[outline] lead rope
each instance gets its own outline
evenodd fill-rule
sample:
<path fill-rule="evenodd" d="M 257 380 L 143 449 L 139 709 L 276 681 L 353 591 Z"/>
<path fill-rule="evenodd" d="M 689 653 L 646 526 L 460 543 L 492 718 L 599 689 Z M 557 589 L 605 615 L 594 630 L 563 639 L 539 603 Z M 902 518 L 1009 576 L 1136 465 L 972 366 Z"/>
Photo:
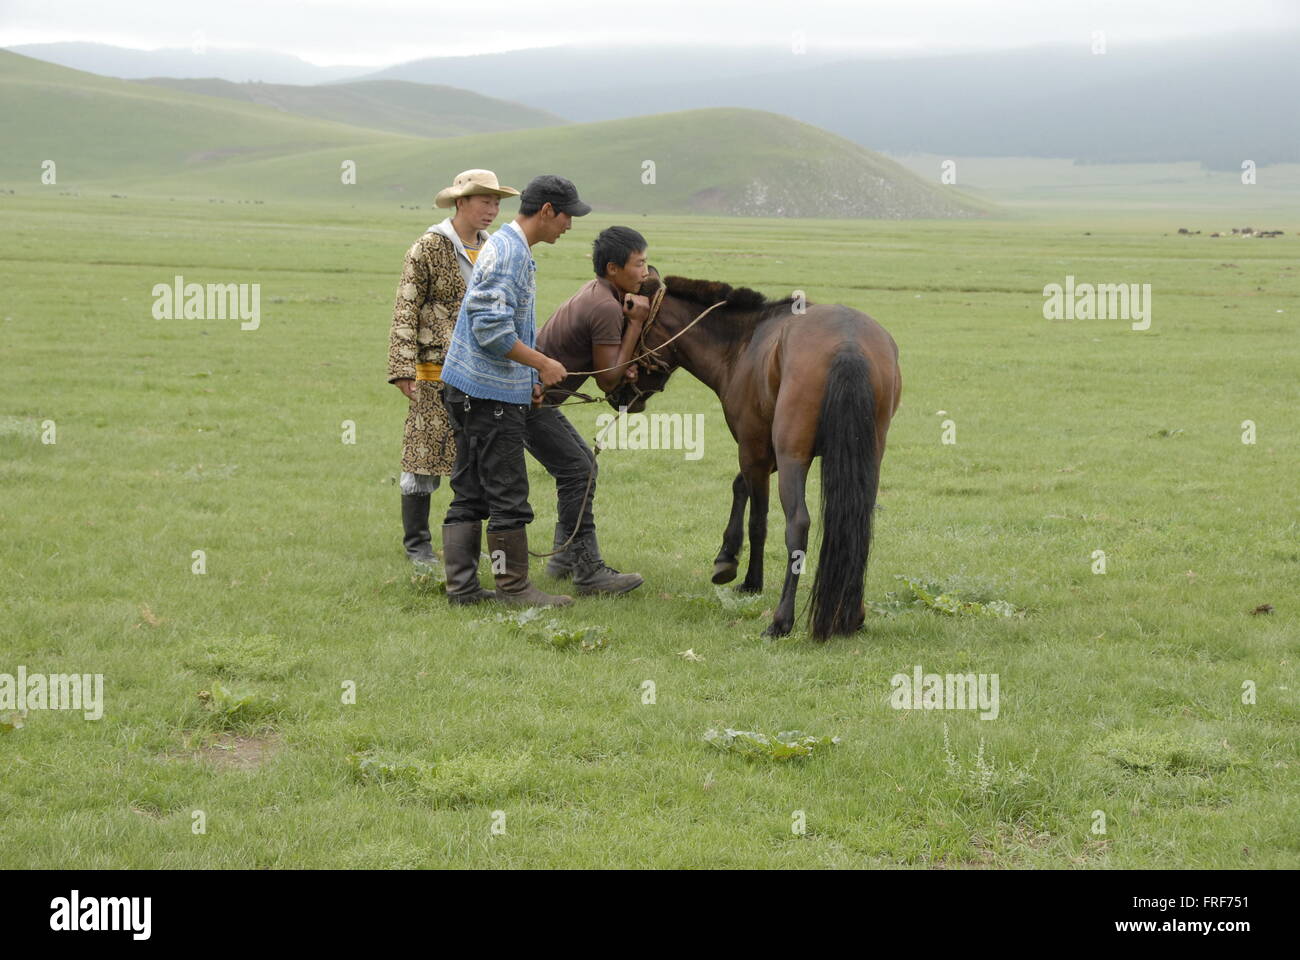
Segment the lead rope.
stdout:
<path fill-rule="evenodd" d="M 575 538 L 578 529 L 581 525 L 582 517 L 588 501 L 596 472 L 597 459 L 600 453 L 604 448 L 602 438 L 611 427 L 615 426 L 627 408 L 620 408 L 618 413 L 612 421 L 593 438 L 593 452 L 592 463 L 583 497 L 577 512 L 578 518 L 568 538 L 559 546 L 547 553 L 540 553 L 529 550 L 531 556 L 541 559 L 549 558 L 566 550 Z"/>

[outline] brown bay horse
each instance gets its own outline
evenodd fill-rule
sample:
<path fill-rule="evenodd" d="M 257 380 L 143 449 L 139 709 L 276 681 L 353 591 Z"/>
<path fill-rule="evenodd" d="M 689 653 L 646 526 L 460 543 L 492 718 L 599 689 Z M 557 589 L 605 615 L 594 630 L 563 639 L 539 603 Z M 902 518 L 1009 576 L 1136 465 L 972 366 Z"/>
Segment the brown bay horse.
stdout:
<path fill-rule="evenodd" d="M 739 592 L 762 592 L 770 475 L 775 471 L 786 522 L 786 574 L 780 600 L 766 635 L 783 636 L 792 629 L 798 580 L 805 567 L 810 519 L 805 498 L 806 477 L 814 457 L 821 457 L 822 539 L 809 619 L 810 636 L 818 640 L 858 630 L 865 619 L 864 582 L 872 535 L 872 518 L 888 425 L 902 398 L 897 346 L 890 335 L 870 316 L 846 306 L 803 304 L 793 299 L 770 301 L 751 289 L 670 276 L 638 345 L 638 379 L 620 384 L 608 397 L 611 406 L 640 413 L 650 395 L 663 390 L 671 374 L 680 366 L 716 392 L 738 449 L 740 470 L 733 483 L 733 504 L 711 580 L 720 585 L 737 576 L 743 541 L 745 508 L 749 504 L 749 564 Z M 654 298 L 662 281 L 652 276 L 640 293 Z"/>

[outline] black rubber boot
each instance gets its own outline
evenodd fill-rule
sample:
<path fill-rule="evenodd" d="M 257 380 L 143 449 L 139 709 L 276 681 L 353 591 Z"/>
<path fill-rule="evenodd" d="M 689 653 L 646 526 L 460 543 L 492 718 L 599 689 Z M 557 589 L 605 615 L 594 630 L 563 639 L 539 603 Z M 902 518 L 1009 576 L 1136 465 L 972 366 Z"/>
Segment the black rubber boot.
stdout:
<path fill-rule="evenodd" d="M 402 517 L 404 532 L 403 545 L 409 559 L 415 564 L 435 565 L 439 562 L 431 546 L 431 533 L 428 522 L 430 510 L 431 496 L 427 494 L 402 494 Z"/>
<path fill-rule="evenodd" d="M 482 526 L 481 522 L 467 522 L 442 526 L 443 552 L 447 594 L 450 603 L 460 605 L 473 604 L 496 599 L 496 593 L 481 588 L 478 575 Z"/>
<path fill-rule="evenodd" d="M 566 595 L 550 595 L 531 585 L 528 574 L 529 559 L 526 526 L 507 531 L 489 532 L 487 538 L 489 555 L 495 559 L 499 551 L 504 557 L 505 572 L 495 574 L 497 599 L 512 605 L 529 607 L 566 606 L 573 603 L 573 598 Z"/>
<path fill-rule="evenodd" d="M 596 536 L 593 532 L 584 537 L 576 538 L 571 547 L 574 556 L 572 578 L 578 595 L 606 594 L 613 595 L 627 593 L 643 584 L 644 580 L 638 573 L 623 574 L 605 564 L 601 556 Z"/>
<path fill-rule="evenodd" d="M 572 543 L 569 546 L 549 557 L 544 571 L 548 576 L 560 579 L 569 579 L 573 572 L 573 558 Z M 570 531 L 564 528 L 561 524 L 556 523 L 552 549 L 557 550 L 568 540 Z"/>

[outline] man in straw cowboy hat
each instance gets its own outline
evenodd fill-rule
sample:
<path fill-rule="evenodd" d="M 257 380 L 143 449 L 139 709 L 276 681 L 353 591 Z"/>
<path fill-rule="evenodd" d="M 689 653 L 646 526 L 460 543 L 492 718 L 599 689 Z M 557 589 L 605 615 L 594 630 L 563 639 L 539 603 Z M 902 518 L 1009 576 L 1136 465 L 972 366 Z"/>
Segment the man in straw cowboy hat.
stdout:
<path fill-rule="evenodd" d="M 530 583 L 527 526 L 532 520 L 525 454 L 528 415 L 533 403 L 540 402 L 542 386 L 552 386 L 567 376 L 563 365 L 536 350 L 535 265 L 530 248 L 538 242 L 554 243 L 570 227 L 572 218 L 591 212 L 571 181 L 551 174 L 535 177 L 522 192 L 518 216 L 490 237 L 478 257 L 443 366 L 444 399 L 453 430 L 457 455 L 450 480 L 454 496 L 443 525 L 447 596 L 453 604 L 477 603 L 490 597 L 477 578 L 482 521 L 488 520 L 487 542 L 499 600 L 521 606 L 570 605 L 573 598 L 546 594 Z"/>
<path fill-rule="evenodd" d="M 447 414 L 441 398 L 440 370 L 474 263 L 488 236 L 486 231 L 498 215 L 501 198 L 519 196 L 519 190 L 499 185 L 494 172 L 475 168 L 458 174 L 452 185 L 440 191 L 434 201 L 437 208 L 454 208 L 454 214 L 433 226 L 408 249 L 397 293 L 390 335 L 388 378 L 410 401 L 404 431 L 400 478 L 404 549 L 414 563 L 436 564 L 429 524 L 431 492 L 439 486 L 441 476 L 450 475 L 454 462 L 454 446 Z"/>

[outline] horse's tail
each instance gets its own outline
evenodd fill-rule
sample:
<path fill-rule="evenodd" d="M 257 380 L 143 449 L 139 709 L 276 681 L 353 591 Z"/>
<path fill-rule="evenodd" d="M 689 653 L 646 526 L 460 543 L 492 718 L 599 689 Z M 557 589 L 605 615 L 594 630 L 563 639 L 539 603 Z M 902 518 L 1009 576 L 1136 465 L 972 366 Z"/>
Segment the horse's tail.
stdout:
<path fill-rule="evenodd" d="M 821 405 L 816 445 L 821 458 L 822 542 L 810 608 L 810 633 L 815 640 L 823 640 L 834 634 L 848 634 L 860 627 L 865 575 L 872 536 L 872 519 L 878 488 L 878 453 L 876 449 L 875 398 L 867 359 L 857 347 L 842 349 L 832 360 Z"/>

